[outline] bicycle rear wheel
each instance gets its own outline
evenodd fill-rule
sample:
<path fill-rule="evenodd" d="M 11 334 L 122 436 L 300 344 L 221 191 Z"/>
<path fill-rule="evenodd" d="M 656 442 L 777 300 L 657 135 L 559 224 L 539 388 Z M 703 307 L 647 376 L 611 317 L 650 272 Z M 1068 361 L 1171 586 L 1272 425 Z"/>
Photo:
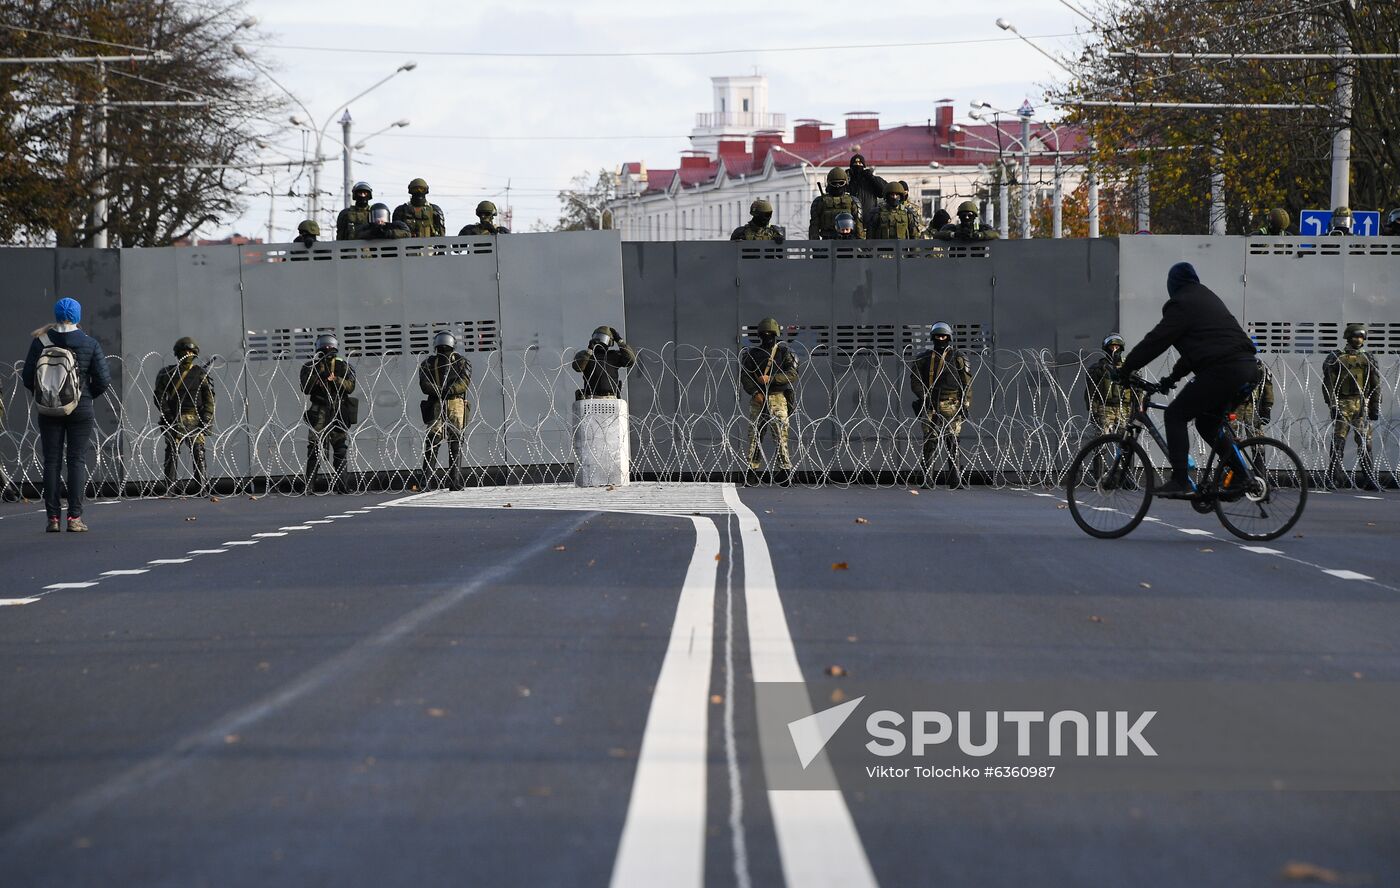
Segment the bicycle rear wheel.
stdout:
<path fill-rule="evenodd" d="M 1137 443 L 1119 435 L 1105 435 L 1094 439 L 1083 447 L 1072 463 L 1066 481 L 1068 507 L 1075 521 L 1083 531 L 1097 538 L 1118 538 L 1132 531 L 1142 520 L 1150 505 L 1155 478 L 1146 453 Z"/>
<path fill-rule="evenodd" d="M 1232 483 L 1234 470 L 1222 462 L 1218 468 L 1216 512 L 1222 524 L 1235 536 L 1252 541 L 1266 541 L 1280 537 L 1293 527 L 1302 515 L 1308 495 L 1308 477 L 1300 458 L 1284 443 L 1274 439 L 1259 437 L 1244 440 L 1238 445 L 1250 467 L 1252 478 L 1247 485 Z"/>

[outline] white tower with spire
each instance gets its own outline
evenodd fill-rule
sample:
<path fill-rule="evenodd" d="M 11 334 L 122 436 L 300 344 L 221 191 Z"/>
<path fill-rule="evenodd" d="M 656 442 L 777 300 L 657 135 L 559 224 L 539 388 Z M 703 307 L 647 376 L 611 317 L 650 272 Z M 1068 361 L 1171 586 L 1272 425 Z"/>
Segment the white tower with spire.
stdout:
<path fill-rule="evenodd" d="M 715 155 L 719 140 L 749 140 L 756 131 L 786 130 L 785 114 L 768 113 L 768 85 L 766 76 L 756 73 L 752 75 L 712 77 L 714 111 L 697 113 L 695 127 L 690 138 L 694 149 Z"/>

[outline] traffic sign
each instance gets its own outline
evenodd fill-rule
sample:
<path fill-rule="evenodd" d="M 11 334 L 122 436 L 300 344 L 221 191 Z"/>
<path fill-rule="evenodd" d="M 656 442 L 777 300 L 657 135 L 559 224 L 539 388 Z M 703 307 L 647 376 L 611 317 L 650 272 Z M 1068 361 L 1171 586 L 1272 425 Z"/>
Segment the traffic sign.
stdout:
<path fill-rule="evenodd" d="M 1331 229 L 1332 212 L 1327 210 L 1303 210 L 1300 219 L 1300 235 L 1326 235 Z M 1352 234 L 1358 236 L 1377 236 L 1380 232 L 1380 213 L 1376 211 L 1352 211 L 1353 225 Z"/>

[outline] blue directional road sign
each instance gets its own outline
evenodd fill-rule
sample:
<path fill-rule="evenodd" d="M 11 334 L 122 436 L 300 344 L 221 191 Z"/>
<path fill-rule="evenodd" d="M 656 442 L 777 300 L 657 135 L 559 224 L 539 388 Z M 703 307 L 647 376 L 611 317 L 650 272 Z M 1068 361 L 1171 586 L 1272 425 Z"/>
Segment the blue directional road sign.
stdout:
<path fill-rule="evenodd" d="M 1326 235 L 1331 227 L 1331 210 L 1304 210 L 1301 215 L 1299 231 L 1301 235 Z M 1377 236 L 1380 231 L 1380 213 L 1376 211 L 1353 211 L 1353 234 L 1357 236 Z"/>

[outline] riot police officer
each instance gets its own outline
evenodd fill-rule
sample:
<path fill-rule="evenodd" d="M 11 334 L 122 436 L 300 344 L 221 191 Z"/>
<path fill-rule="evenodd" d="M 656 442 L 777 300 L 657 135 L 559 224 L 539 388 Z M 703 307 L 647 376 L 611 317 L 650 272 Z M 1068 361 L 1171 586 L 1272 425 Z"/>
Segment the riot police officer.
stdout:
<path fill-rule="evenodd" d="M 1353 234 L 1353 218 L 1351 210 L 1347 207 L 1343 206 L 1334 209 L 1328 234 L 1332 236 L 1349 236 Z"/>
<path fill-rule="evenodd" d="M 357 387 L 353 366 L 338 356 L 338 340 L 333 333 L 321 333 L 316 340 L 314 357 L 303 365 L 300 372 L 300 388 L 310 401 L 304 415 L 309 428 L 305 480 L 307 492 L 311 492 L 322 460 L 327 450 L 331 454 L 335 489 L 339 494 L 348 490 L 347 466 L 349 429 L 358 422 L 358 401 L 351 396 Z"/>
<path fill-rule="evenodd" d="M 854 217 L 849 213 L 839 213 L 835 220 L 836 240 L 849 240 L 856 239 L 856 225 Z"/>
<path fill-rule="evenodd" d="M 438 483 L 437 453 L 440 445 L 446 440 L 448 451 L 448 482 L 452 490 L 462 489 L 461 466 L 461 448 L 465 428 L 470 416 L 471 406 L 467 399 L 472 372 L 471 362 L 455 350 L 456 340 L 451 332 L 443 330 L 436 333 L 433 339 L 434 352 L 419 365 L 418 378 L 420 389 L 426 397 L 421 404 L 422 418 L 427 425 L 423 465 L 423 485 L 426 490 Z"/>
<path fill-rule="evenodd" d="M 979 207 L 975 200 L 967 200 L 960 204 L 957 211 L 957 222 L 947 224 L 934 234 L 935 239 L 961 241 L 980 241 L 996 239 L 998 235 L 995 229 L 981 223 L 979 219 Z"/>
<path fill-rule="evenodd" d="M 787 345 L 779 341 L 781 328 L 776 319 L 767 316 L 758 325 L 759 344 L 745 348 L 740 354 L 739 369 L 739 382 L 750 403 L 750 429 L 748 439 L 748 468 L 750 481 L 763 468 L 761 446 L 761 440 L 766 431 L 776 443 L 778 470 L 783 473 L 783 482 L 788 481 L 793 467 L 789 447 L 789 421 L 798 374 L 797 358 Z"/>
<path fill-rule="evenodd" d="M 161 368 L 156 377 L 154 387 L 154 405 L 161 418 L 164 441 L 163 463 L 166 491 L 171 493 L 176 483 L 180 449 L 187 443 L 191 449 L 194 481 L 201 494 L 207 489 L 206 436 L 212 427 L 215 413 L 215 393 L 205 366 L 198 365 L 199 346 L 192 337 L 182 337 L 175 342 L 173 350 L 177 363 Z"/>
<path fill-rule="evenodd" d="M 756 199 L 750 206 L 751 219 L 748 223 L 735 229 L 730 236 L 730 241 L 771 240 L 778 244 L 785 242 L 785 232 L 782 227 L 770 224 L 774 211 L 772 203 L 765 199 Z"/>
<path fill-rule="evenodd" d="M 932 325 L 929 331 L 930 346 L 916 357 L 910 372 L 911 388 L 915 397 L 914 410 L 919 416 L 923 434 L 922 461 L 925 487 L 934 485 L 938 468 L 937 459 L 940 450 L 945 453 L 949 472 L 949 487 L 956 489 L 965 488 L 966 482 L 960 463 L 959 435 L 972 404 L 972 376 L 966 356 L 952 345 L 952 327 L 944 321 Z"/>
<path fill-rule="evenodd" d="M 867 228 L 867 236 L 871 239 L 917 239 L 922 235 L 916 215 L 910 213 L 906 204 L 907 190 L 901 182 L 893 182 L 888 187 L 883 202 L 870 218 Z"/>
<path fill-rule="evenodd" d="M 1378 420 L 1381 400 L 1381 378 L 1380 369 L 1373 355 L 1365 350 L 1367 331 L 1364 324 L 1350 323 L 1344 329 L 1345 347 L 1329 354 L 1323 365 L 1324 399 L 1331 409 L 1333 426 L 1329 459 L 1328 478 L 1330 483 L 1342 487 L 1345 483 L 1342 466 L 1347 438 L 1354 437 L 1358 450 L 1357 475 L 1360 479 L 1357 486 L 1373 490 L 1377 488 L 1378 479 L 1375 473 L 1372 452 L 1372 423 Z"/>
<path fill-rule="evenodd" d="M 497 209 L 494 202 L 483 200 L 477 206 L 475 211 L 478 221 L 463 227 L 459 232 L 459 236 L 474 236 L 507 234 L 511 232 L 507 227 L 494 224 L 494 218 L 497 214 Z"/>
<path fill-rule="evenodd" d="M 361 227 L 370 223 L 371 219 L 370 202 L 374 194 L 371 187 L 366 181 L 358 181 L 352 187 L 352 205 L 342 210 L 337 216 L 336 231 L 336 240 L 355 239 L 356 233 Z"/>
<path fill-rule="evenodd" d="M 583 388 L 576 392 L 576 399 L 595 398 L 620 398 L 622 394 L 620 371 L 631 368 L 636 362 L 636 353 L 624 340 L 617 330 L 609 326 L 598 326 L 593 332 L 587 347 L 577 352 L 572 362 L 572 368 L 583 375 Z"/>
<path fill-rule="evenodd" d="M 408 184 L 409 202 L 400 205 L 393 211 L 393 222 L 403 222 L 408 228 L 412 237 L 445 237 L 445 216 L 440 206 L 428 202 L 429 186 L 423 178 L 415 178 Z"/>
<path fill-rule="evenodd" d="M 354 235 L 355 239 L 365 240 L 370 239 L 395 239 L 410 238 L 412 234 L 407 223 L 391 221 L 390 212 L 386 204 L 376 202 L 370 209 L 370 221 L 356 229 Z"/>
<path fill-rule="evenodd" d="M 811 208 L 808 239 L 834 239 L 838 237 L 835 227 L 836 217 L 843 213 L 851 215 L 855 223 L 855 238 L 865 238 L 860 206 L 856 199 L 848 193 L 849 176 L 844 168 L 834 168 L 828 174 L 825 192 L 814 199 Z"/>

